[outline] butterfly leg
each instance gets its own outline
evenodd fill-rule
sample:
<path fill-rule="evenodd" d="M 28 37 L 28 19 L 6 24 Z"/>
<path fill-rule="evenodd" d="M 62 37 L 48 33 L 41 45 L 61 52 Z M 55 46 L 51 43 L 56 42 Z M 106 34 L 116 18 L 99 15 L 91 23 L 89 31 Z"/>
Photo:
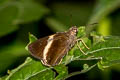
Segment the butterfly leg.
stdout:
<path fill-rule="evenodd" d="M 77 45 L 81 52 L 85 55 L 87 55 L 80 47 L 78 44 L 78 40 L 77 42 Z"/>
<path fill-rule="evenodd" d="M 80 47 L 78 44 L 79 41 L 82 42 L 83 45 L 88 49 L 90 48 L 88 47 L 87 46 L 82 39 L 77 39 L 77 45 L 81 52 L 85 55 L 87 55 Z"/>
<path fill-rule="evenodd" d="M 84 46 L 88 49 L 90 49 L 85 43 L 82 39 L 77 39 L 77 41 L 81 41 Z"/>

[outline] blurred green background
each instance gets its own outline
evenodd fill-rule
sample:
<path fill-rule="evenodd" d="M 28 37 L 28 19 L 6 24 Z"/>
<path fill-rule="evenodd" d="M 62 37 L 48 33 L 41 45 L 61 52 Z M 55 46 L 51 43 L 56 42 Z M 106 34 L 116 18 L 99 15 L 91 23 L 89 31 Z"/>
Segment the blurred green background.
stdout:
<path fill-rule="evenodd" d="M 29 41 L 28 40 L 28 34 L 29 32 L 33 34 L 39 38 L 55 33 L 55 32 L 64 31 L 68 29 L 72 26 L 82 26 L 87 25 L 89 26 L 86 26 L 86 32 L 88 33 L 93 30 L 94 30 L 105 36 L 110 35 L 120 36 L 120 0 L 69 0 L 0 0 L 0 76 L 3 76 L 7 74 L 7 70 L 10 70 L 16 67 L 22 63 L 23 63 L 27 56 L 31 56 L 30 55 L 25 49 L 25 47 Z M 119 79 L 120 69 L 120 65 L 116 65 L 118 66 L 113 66 L 108 69 L 107 68 L 104 72 L 96 68 L 85 74 L 74 76 L 76 77 L 69 78 L 74 80 L 79 78 L 81 79 L 88 80 L 110 80 L 114 79 L 118 77 Z M 69 68 L 69 72 L 78 71 L 76 70 L 81 70 L 80 64 L 82 64 L 81 62 L 77 61 L 67 65 L 71 68 Z M 94 24 L 92 23 L 98 23 L 97 27 L 92 27 L 88 24 Z"/>

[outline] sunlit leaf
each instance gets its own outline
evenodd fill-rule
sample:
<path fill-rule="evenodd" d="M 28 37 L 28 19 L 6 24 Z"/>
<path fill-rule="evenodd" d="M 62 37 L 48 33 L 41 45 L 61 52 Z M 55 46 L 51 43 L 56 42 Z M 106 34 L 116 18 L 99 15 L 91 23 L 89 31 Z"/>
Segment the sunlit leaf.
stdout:
<path fill-rule="evenodd" d="M 90 58 L 90 57 L 93 58 L 98 58 L 102 61 L 99 62 L 99 67 L 101 63 L 101 66 L 104 68 L 106 68 L 116 64 L 120 64 L 120 60 L 119 62 L 120 58 L 120 53 L 119 55 L 120 51 L 120 38 L 119 37 L 115 37 L 109 36 L 111 37 L 104 37 L 104 40 L 102 40 L 99 42 L 95 44 L 91 47 L 90 51 L 87 52 L 88 55 L 86 56 Z"/>
<path fill-rule="evenodd" d="M 119 8 L 120 2 L 120 0 L 97 0 L 97 4 L 96 5 L 93 13 L 89 21 L 88 20 L 88 24 L 99 23 L 99 21 L 100 21 L 105 17 L 111 13 L 118 8 Z M 88 30 L 85 32 L 89 33 L 91 33 L 89 32 L 93 30 L 95 26 L 88 26 L 86 29 Z"/>
<path fill-rule="evenodd" d="M 37 40 L 37 39 L 33 34 L 29 33 L 29 42 L 25 48 L 27 51 L 28 49 L 28 45 L 33 42 Z"/>
<path fill-rule="evenodd" d="M 62 65 L 55 66 L 54 68 L 57 72 L 58 74 L 56 78 L 55 79 L 55 80 L 59 80 L 63 79 L 67 74 L 68 76 L 68 69 L 65 65 L 61 64 Z"/>
<path fill-rule="evenodd" d="M 15 80 L 19 79 L 24 80 L 28 79 L 32 80 L 40 77 L 41 75 L 41 79 L 38 80 L 46 79 L 45 80 L 49 79 L 52 80 L 53 76 L 54 78 L 54 74 L 55 73 L 51 72 L 50 68 L 48 68 L 42 65 L 43 64 L 39 61 L 34 60 L 28 57 L 25 62 L 15 69 L 11 71 L 11 73 L 9 75 L 6 79 L 7 80 Z M 48 72 L 50 73 L 47 73 Z"/>

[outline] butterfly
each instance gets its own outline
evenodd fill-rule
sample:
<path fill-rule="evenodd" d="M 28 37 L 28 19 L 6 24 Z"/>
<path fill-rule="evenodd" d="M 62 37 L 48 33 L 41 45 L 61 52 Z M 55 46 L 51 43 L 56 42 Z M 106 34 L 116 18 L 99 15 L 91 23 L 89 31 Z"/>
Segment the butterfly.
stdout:
<path fill-rule="evenodd" d="M 40 60 L 41 60 L 42 63 L 46 66 L 54 66 L 60 64 L 60 62 L 61 62 L 63 58 L 73 46 L 77 43 L 78 43 L 79 40 L 85 45 L 85 47 L 89 49 L 83 41 L 82 39 L 78 39 L 77 38 L 76 33 L 77 35 L 78 29 L 77 27 L 71 27 L 68 31 L 62 32 L 58 32 L 55 34 L 41 38 L 35 41 L 28 45 L 28 50 L 30 51 L 31 55 Z M 79 46 L 78 44 L 78 46 L 81 52 L 85 54 Z"/>

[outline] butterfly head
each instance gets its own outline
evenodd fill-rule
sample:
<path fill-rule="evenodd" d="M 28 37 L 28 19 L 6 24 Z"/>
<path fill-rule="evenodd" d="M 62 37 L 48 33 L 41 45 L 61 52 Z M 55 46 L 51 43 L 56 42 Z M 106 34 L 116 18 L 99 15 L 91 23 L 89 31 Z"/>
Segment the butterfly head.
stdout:
<path fill-rule="evenodd" d="M 68 32 L 69 33 L 72 35 L 76 35 L 78 31 L 78 29 L 75 25 L 74 27 L 71 27 Z"/>

